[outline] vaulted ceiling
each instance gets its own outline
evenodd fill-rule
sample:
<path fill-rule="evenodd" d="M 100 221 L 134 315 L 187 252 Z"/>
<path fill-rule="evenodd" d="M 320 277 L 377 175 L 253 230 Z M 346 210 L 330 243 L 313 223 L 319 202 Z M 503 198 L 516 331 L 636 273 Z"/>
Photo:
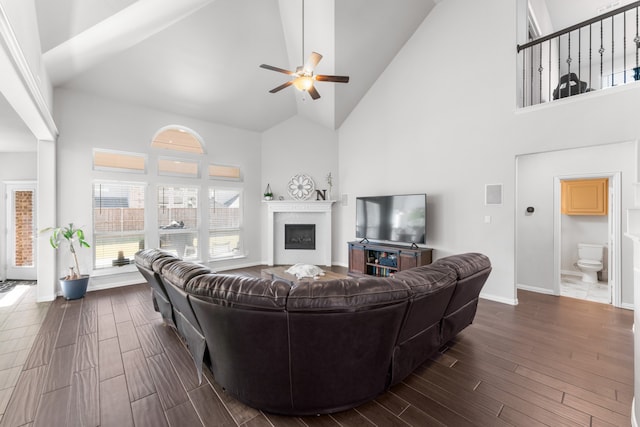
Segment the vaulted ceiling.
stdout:
<path fill-rule="evenodd" d="M 79 90 L 108 98 L 245 129 L 263 131 L 297 114 L 330 128 L 338 128 L 405 43 L 440 0 L 305 0 L 304 27 L 304 55 L 302 51 L 303 30 L 302 0 L 35 0 L 44 61 L 54 86 Z M 315 72 L 321 74 L 350 75 L 349 84 L 318 82 L 316 86 L 322 98 L 315 100 L 291 87 L 273 95 L 267 91 L 289 80 L 287 75 L 259 68 L 262 63 L 292 70 L 302 64 L 312 50 L 324 55 Z M 19 119 L 0 95 L 0 151 L 16 151 L 35 150 L 35 142 Z M 538 0 L 546 3 L 555 27 L 569 25 L 596 14 L 600 6 L 617 3 L 603 0 Z"/>
<path fill-rule="evenodd" d="M 302 0 L 36 0 L 41 41 L 46 67 L 55 86 L 75 89 L 130 103 L 159 109 L 187 116 L 262 132 L 297 113 L 333 129 L 339 126 L 435 5 L 434 0 L 306 0 L 304 12 L 304 60 L 302 50 Z M 264 63 L 291 70 L 302 63 L 313 50 L 325 56 L 315 70 L 319 74 L 350 75 L 349 84 L 319 82 L 315 85 L 322 98 L 314 101 L 292 87 L 272 95 L 268 91 L 290 79 L 287 75 L 259 68 Z"/>

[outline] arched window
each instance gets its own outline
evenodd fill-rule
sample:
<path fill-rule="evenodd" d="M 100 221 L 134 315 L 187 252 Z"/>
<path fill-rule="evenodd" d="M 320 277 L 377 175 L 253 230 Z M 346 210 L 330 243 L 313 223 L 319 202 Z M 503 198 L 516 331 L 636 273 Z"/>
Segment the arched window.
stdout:
<path fill-rule="evenodd" d="M 170 125 L 159 130 L 153 138 L 150 147 L 197 154 L 204 154 L 204 146 L 202 138 L 194 131 L 185 127 L 174 125 Z"/>

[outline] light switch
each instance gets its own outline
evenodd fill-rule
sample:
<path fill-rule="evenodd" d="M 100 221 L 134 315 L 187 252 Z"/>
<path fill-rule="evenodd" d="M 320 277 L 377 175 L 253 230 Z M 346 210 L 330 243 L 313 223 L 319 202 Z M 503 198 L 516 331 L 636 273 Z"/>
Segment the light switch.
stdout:
<path fill-rule="evenodd" d="M 491 223 L 491 216 L 484 216 L 484 223 L 488 224 Z"/>

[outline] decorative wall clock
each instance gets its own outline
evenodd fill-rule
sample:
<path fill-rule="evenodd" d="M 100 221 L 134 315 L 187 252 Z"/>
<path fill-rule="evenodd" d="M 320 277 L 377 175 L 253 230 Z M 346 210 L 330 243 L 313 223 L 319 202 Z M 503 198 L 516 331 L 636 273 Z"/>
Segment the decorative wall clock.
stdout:
<path fill-rule="evenodd" d="M 313 180 L 308 176 L 304 174 L 299 174 L 293 176 L 290 180 L 288 186 L 288 193 L 293 199 L 300 200 L 305 200 L 310 197 L 313 193 L 315 189 L 315 185 Z"/>

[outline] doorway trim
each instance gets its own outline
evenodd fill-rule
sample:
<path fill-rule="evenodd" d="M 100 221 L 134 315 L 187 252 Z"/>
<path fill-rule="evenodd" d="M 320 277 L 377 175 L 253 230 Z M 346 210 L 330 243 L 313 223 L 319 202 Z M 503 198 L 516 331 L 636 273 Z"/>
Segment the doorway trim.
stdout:
<path fill-rule="evenodd" d="M 611 294 L 611 304 L 616 307 L 622 307 L 621 292 L 621 233 L 621 172 L 563 175 L 554 176 L 554 281 L 553 285 L 554 295 L 560 295 L 561 269 L 561 180 L 568 180 L 598 178 L 609 178 L 610 182 L 609 186 L 608 205 L 609 209 L 608 216 L 608 254 L 609 284 L 613 283 L 613 286 L 609 286 Z"/>

